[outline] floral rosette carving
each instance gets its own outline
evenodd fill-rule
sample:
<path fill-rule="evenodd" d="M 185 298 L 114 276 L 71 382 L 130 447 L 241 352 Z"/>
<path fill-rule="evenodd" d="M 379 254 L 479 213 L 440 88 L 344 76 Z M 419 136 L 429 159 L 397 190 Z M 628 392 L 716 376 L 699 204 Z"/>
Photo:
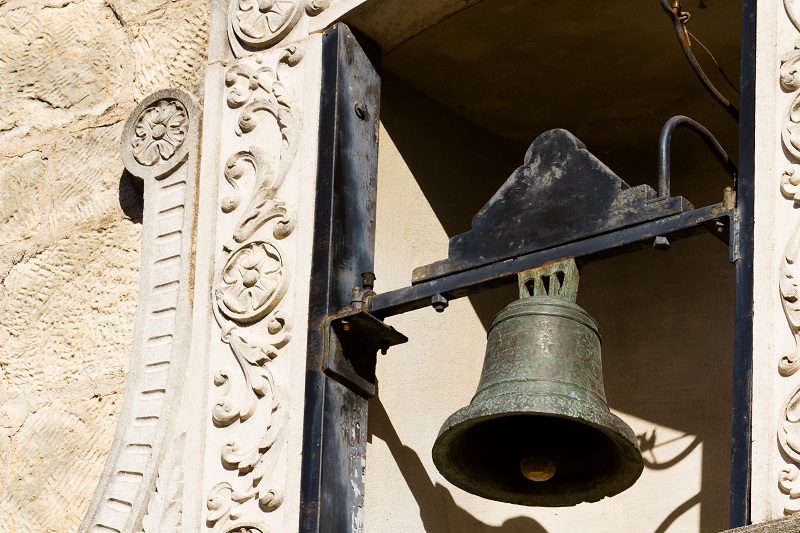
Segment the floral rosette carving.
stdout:
<path fill-rule="evenodd" d="M 298 1 L 294 0 L 231 0 L 231 24 L 233 32 L 240 41 L 248 45 L 258 48 L 266 47 L 280 39 L 291 30 L 302 12 Z"/>
<path fill-rule="evenodd" d="M 316 16 L 327 8 L 332 0 L 231 0 L 229 10 L 229 40 L 234 53 L 238 56 L 243 55 L 242 45 L 256 50 L 267 48 L 284 38 L 296 25 L 304 12 L 311 16 Z"/>
<path fill-rule="evenodd" d="M 288 277 L 284 273 L 283 260 L 279 251 L 273 244 L 257 241 L 245 245 L 231 255 L 222 270 L 221 277 L 217 285 L 216 294 L 217 302 L 222 312 L 228 317 L 240 322 L 248 322 L 260 319 L 270 312 L 284 295 L 288 282 Z"/>
<path fill-rule="evenodd" d="M 265 533 L 265 530 L 262 530 L 259 526 L 249 525 L 241 526 L 237 525 L 227 530 L 226 533 Z"/>
<path fill-rule="evenodd" d="M 124 126 L 120 144 L 121 155 L 126 169 L 133 175 L 143 180 L 150 179 L 161 180 L 178 169 L 189 157 L 190 148 L 194 149 L 201 113 L 195 98 L 189 94 L 177 89 L 163 89 L 145 97 L 131 114 Z"/>
<path fill-rule="evenodd" d="M 145 166 L 154 166 L 173 157 L 183 144 L 188 131 L 188 116 L 185 108 L 179 101 L 172 99 L 163 99 L 157 101 L 145 109 L 138 118 L 134 130 L 134 136 L 131 143 L 135 160 Z"/>

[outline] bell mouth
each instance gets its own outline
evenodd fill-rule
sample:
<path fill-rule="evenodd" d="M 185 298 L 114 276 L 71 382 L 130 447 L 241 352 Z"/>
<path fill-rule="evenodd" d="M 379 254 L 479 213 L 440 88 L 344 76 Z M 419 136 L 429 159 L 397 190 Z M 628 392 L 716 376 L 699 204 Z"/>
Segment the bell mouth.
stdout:
<path fill-rule="evenodd" d="M 458 411 L 446 421 L 433 447 L 433 460 L 440 473 L 455 486 L 487 499 L 528 506 L 559 507 L 597 501 L 619 493 L 633 485 L 643 471 L 643 461 L 633 431 L 620 419 L 607 410 L 568 398 L 555 396 L 526 398 L 506 398 L 504 412 L 487 412 L 487 405 L 478 410 L 472 405 Z M 513 403 L 521 403 L 518 410 L 508 404 L 509 399 Z M 531 406 L 544 400 L 547 405 L 536 408 Z"/>

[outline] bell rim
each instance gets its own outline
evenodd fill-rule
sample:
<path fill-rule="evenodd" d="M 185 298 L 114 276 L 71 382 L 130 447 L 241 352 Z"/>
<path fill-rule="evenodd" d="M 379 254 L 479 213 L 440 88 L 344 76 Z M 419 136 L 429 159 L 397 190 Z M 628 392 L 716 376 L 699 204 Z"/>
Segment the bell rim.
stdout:
<path fill-rule="evenodd" d="M 493 409 L 479 408 L 472 404 L 458 410 L 447 419 L 440 430 L 432 449 L 433 462 L 439 472 L 453 485 L 470 493 L 492 500 L 514 504 L 537 507 L 567 507 L 579 504 L 596 502 L 623 492 L 635 484 L 644 470 L 644 463 L 635 434 L 628 424 L 607 409 L 603 409 L 574 398 L 557 395 L 505 394 L 496 398 L 511 397 L 511 401 L 502 408 Z M 612 481 L 602 485 L 603 490 L 573 494 L 571 499 L 561 494 L 550 499 L 537 495 L 528 497 L 486 485 L 470 478 L 448 460 L 449 445 L 465 431 L 482 422 L 511 416 L 541 416 L 571 420 L 586 424 L 604 434 L 615 445 L 620 464 L 625 466 Z M 546 395 L 550 400 L 551 409 L 522 410 L 530 407 L 531 397 L 541 400 Z M 569 405 L 579 404 L 584 409 L 582 417 L 565 415 Z M 515 409 L 514 403 L 520 408 Z"/>

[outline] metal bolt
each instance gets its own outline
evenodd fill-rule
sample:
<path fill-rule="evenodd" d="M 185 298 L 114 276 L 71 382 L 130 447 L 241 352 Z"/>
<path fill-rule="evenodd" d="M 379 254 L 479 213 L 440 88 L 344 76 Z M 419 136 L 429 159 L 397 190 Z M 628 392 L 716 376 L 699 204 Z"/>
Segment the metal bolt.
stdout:
<path fill-rule="evenodd" d="M 660 250 L 669 250 L 671 246 L 670 242 L 666 237 L 662 236 L 657 236 L 653 243 L 653 248 Z"/>
<path fill-rule="evenodd" d="M 436 294 L 431 298 L 431 302 L 433 307 L 436 311 L 440 313 L 444 311 L 449 305 L 448 300 L 440 294 Z"/>
<path fill-rule="evenodd" d="M 364 289 L 373 290 L 376 278 L 375 274 L 372 272 L 365 272 L 361 274 L 362 278 L 362 286 Z"/>
<path fill-rule="evenodd" d="M 361 102 L 357 101 L 354 104 L 354 110 L 357 117 L 362 120 L 366 120 L 367 116 L 367 114 L 366 107 Z"/>

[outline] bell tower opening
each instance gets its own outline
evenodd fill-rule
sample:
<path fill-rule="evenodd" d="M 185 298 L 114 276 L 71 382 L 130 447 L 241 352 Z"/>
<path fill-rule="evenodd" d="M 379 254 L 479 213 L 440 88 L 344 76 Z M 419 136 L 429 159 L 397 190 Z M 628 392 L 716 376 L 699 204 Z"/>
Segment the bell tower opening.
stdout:
<path fill-rule="evenodd" d="M 470 229 L 472 218 L 521 164 L 530 143 L 547 129 L 564 128 L 631 187 L 647 184 L 657 190 L 659 137 L 663 125 L 674 115 L 687 115 L 707 128 L 735 162 L 738 156 L 739 124 L 699 83 L 679 46 L 671 21 L 658 1 L 602 3 L 579 0 L 564 2 L 483 0 L 463 2 L 382 2 L 357 9 L 344 20 L 383 49 L 375 291 L 379 293 L 409 285 L 413 269 L 448 256 L 447 240 Z M 525 508 L 481 500 L 449 484 L 433 466 L 430 448 L 443 421 L 470 401 L 479 382 L 488 331 L 495 315 L 516 297 L 516 286 L 501 287 L 452 302 L 441 316 L 433 308 L 386 319 L 411 339 L 378 359 L 378 394 L 370 404 L 365 529 L 438 532 L 469 531 L 719 531 L 728 528 L 730 515 L 735 273 L 726 244 L 708 233 L 612 258 L 582 262 L 578 303 L 594 317 L 601 333 L 605 390 L 610 408 L 633 428 L 645 462 L 644 475 L 631 489 L 601 502 L 563 509 Z M 739 94 L 724 79 L 739 80 L 742 4 L 706 0 L 686 3 L 694 52 L 712 83 L 736 105 Z M 671 144 L 672 195 L 681 195 L 698 207 L 722 202 L 731 178 L 696 134 L 678 129 Z"/>

